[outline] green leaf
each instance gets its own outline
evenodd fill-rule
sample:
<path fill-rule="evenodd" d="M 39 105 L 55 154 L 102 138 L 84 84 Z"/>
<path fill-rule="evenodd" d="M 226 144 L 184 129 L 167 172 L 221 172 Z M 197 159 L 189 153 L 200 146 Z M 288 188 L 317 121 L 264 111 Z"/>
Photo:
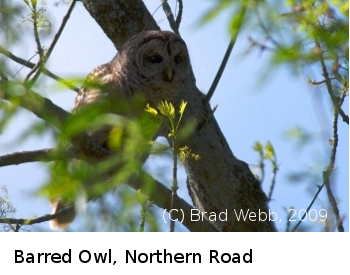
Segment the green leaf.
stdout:
<path fill-rule="evenodd" d="M 260 142 L 256 141 L 253 147 L 254 150 L 260 154 L 263 154 L 263 146 Z"/>
<path fill-rule="evenodd" d="M 180 115 L 183 115 L 185 109 L 187 105 L 187 102 L 186 102 L 182 100 L 182 102 L 181 102 L 179 111 Z"/>
<path fill-rule="evenodd" d="M 157 105 L 157 107 L 161 113 L 162 114 L 167 117 L 173 122 L 175 118 L 175 109 L 172 103 L 170 102 L 165 101 L 161 101 L 161 103 Z"/>
<path fill-rule="evenodd" d="M 245 2 L 239 7 L 239 11 L 235 13 L 232 17 L 231 22 L 230 20 L 231 32 L 233 37 L 237 37 L 239 32 L 243 25 L 245 17 L 249 3 L 249 1 Z"/>
<path fill-rule="evenodd" d="M 156 116 L 158 115 L 158 111 L 154 108 L 150 107 L 149 103 L 148 105 L 147 103 L 145 110 L 147 112 L 155 116 Z"/>
<path fill-rule="evenodd" d="M 273 146 L 271 142 L 267 142 L 267 144 L 265 146 L 265 151 L 266 151 L 265 155 L 266 159 L 272 160 L 275 159 L 275 152 Z"/>

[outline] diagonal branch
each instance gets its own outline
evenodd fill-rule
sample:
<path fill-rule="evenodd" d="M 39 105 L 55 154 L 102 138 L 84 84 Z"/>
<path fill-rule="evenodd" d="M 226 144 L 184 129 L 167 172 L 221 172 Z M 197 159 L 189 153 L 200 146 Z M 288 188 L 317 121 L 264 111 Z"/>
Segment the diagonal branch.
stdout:
<path fill-rule="evenodd" d="M 76 3 L 76 0 L 73 0 L 70 5 L 68 9 L 66 14 L 63 19 L 60 27 L 46 53 L 43 66 L 46 63 L 50 56 L 64 29 L 70 17 Z"/>
<path fill-rule="evenodd" d="M 338 113 L 335 107 L 334 109 L 333 126 L 333 130 L 332 149 L 328 167 L 327 168 L 325 172 L 323 173 L 323 177 L 327 192 L 328 199 L 330 203 L 333 210 L 333 212 L 336 218 L 338 230 L 340 232 L 344 232 L 344 229 L 341 217 L 340 216 L 339 211 L 336 200 L 333 194 L 331 187 L 330 178 L 332 173 L 334 169 L 336 157 L 336 152 L 338 144 Z"/>
<path fill-rule="evenodd" d="M 205 101 L 209 102 L 214 93 L 219 82 L 224 71 L 229 58 L 231 54 L 233 48 L 236 42 L 238 36 L 243 25 L 248 6 L 248 3 L 243 3 L 240 10 L 237 13 L 235 22 L 232 27 L 232 36 L 224 57 L 219 69 L 211 86 L 206 96 Z"/>
<path fill-rule="evenodd" d="M 26 67 L 33 69 L 35 66 L 35 64 L 19 57 L 15 55 L 1 46 L 0 47 L 0 53 L 6 56 L 16 62 Z M 78 88 L 65 80 L 62 78 L 56 75 L 50 71 L 45 68 L 43 68 L 42 71 L 42 73 L 59 82 L 63 84 L 69 88 L 77 92 L 79 91 L 79 88 Z"/>
<path fill-rule="evenodd" d="M 34 67 L 27 75 L 25 79 L 25 82 L 29 84 L 31 86 L 33 86 L 37 78 L 39 77 L 40 71 L 43 67 L 44 57 L 44 49 L 42 46 L 41 41 L 39 35 L 39 27 L 40 23 L 38 19 L 39 19 L 39 13 L 37 9 L 37 1 L 32 1 L 30 2 L 24 1 L 30 9 L 32 14 L 31 15 L 32 20 L 31 21 L 33 25 L 34 38 L 36 43 L 37 48 L 37 52 L 39 55 L 39 60 L 37 64 Z M 33 74 L 35 74 L 32 80 L 30 80 L 30 79 Z"/>
<path fill-rule="evenodd" d="M 183 10 L 183 1 L 181 0 L 177 0 L 177 1 L 179 4 L 179 10 L 178 14 L 176 18 L 176 26 L 178 30 L 179 30 L 182 18 Z"/>
<path fill-rule="evenodd" d="M 169 22 L 171 28 L 175 33 L 179 35 L 178 25 L 175 21 L 175 19 L 170 7 L 167 1 L 168 0 L 161 0 L 162 5 L 165 13 Z"/>
<path fill-rule="evenodd" d="M 349 124 L 349 118 L 344 112 L 341 108 L 339 104 L 339 100 L 336 96 L 333 90 L 331 79 L 329 76 L 324 59 L 322 54 L 321 53 L 320 59 L 322 70 L 323 75 L 325 79 L 326 84 L 328 93 L 329 93 L 331 100 L 333 104 L 333 107 L 336 111 L 342 117 L 343 121 Z M 319 43 L 316 40 L 316 45 L 318 45 L 320 47 Z"/>
<path fill-rule="evenodd" d="M 207 94 L 206 95 L 206 99 L 205 97 L 206 102 L 209 102 L 213 95 L 215 91 L 227 64 L 229 58 L 231 54 L 233 48 L 235 44 L 236 40 L 237 37 L 232 37 L 220 66 L 218 71 L 210 88 Z"/>
<path fill-rule="evenodd" d="M 65 27 L 68 21 L 76 3 L 76 0 L 73 0 L 70 5 L 66 14 L 64 17 L 60 27 L 46 53 L 47 54 L 42 53 L 43 55 L 40 54 L 40 59 L 36 67 L 33 68 L 33 72 L 36 68 L 37 70 L 34 76 L 30 82 L 32 87 L 36 81 L 39 77 L 45 66 L 49 58 Z M 39 42 L 40 44 L 40 39 Z"/>
<path fill-rule="evenodd" d="M 314 196 L 314 197 L 306 210 L 304 214 L 292 230 L 293 233 L 298 227 L 304 219 L 306 215 L 311 208 L 314 202 L 325 185 L 327 192 L 328 198 L 331 205 L 336 218 L 338 230 L 340 232 L 344 232 L 344 229 L 337 204 L 332 191 L 330 187 L 330 178 L 334 168 L 336 158 L 336 154 L 338 143 L 338 113 L 336 108 L 334 108 L 333 126 L 333 130 L 332 147 L 329 163 L 326 169 L 323 173 L 323 182 L 321 186 L 318 186 L 318 190 Z"/>

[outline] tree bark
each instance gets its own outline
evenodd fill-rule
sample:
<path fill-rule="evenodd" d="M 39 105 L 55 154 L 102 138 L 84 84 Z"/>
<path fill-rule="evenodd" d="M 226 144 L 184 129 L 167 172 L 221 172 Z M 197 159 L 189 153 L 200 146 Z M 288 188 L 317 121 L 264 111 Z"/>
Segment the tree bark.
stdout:
<path fill-rule="evenodd" d="M 186 145 L 196 154 L 200 156 L 200 160 L 188 159 L 185 165 L 188 178 L 187 184 L 190 195 L 196 208 L 203 213 L 208 213 L 203 217 L 219 231 L 276 231 L 273 222 L 269 220 L 269 215 L 265 221 L 265 215 L 261 214 L 262 221 L 259 221 L 259 213 L 263 212 L 269 214 L 267 199 L 258 182 L 246 163 L 236 158 L 230 149 L 228 144 L 217 123 L 210 106 L 205 100 L 205 96 L 197 89 L 194 75 L 191 71 L 191 76 L 180 93 L 178 100 L 183 100 L 188 103 L 184 115 L 184 121 L 195 120 L 196 128 L 190 137 L 181 143 Z M 110 39 L 117 49 L 130 37 L 144 30 L 160 29 L 141 0 L 105 0 L 99 1 L 83 0 L 84 6 Z M 239 214 L 250 212 L 256 215 L 256 219 L 238 219 Z M 219 217 L 222 212 L 227 213 L 227 217 L 223 214 Z"/>

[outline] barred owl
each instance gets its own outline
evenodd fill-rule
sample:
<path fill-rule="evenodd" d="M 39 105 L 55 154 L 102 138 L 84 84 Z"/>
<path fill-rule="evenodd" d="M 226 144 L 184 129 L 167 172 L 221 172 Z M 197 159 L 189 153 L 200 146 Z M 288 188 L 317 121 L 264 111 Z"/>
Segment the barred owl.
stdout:
<path fill-rule="evenodd" d="M 117 106 L 118 101 L 132 101 L 136 96 L 140 96 L 144 99 L 144 103 L 147 103 L 154 107 L 163 100 L 172 101 L 187 79 L 190 63 L 188 52 L 185 42 L 177 35 L 168 31 L 146 31 L 130 38 L 120 49 L 116 56 L 109 62 L 94 69 L 88 76 L 76 98 L 73 113 L 85 106 L 93 104 L 102 100 L 108 100 L 113 105 L 114 101 Z M 61 217 L 50 221 L 51 228 L 56 229 L 66 229 L 74 218 L 75 213 L 71 212 Z M 108 148 L 106 143 L 109 133 L 109 127 L 93 132 L 89 133 L 92 139 L 100 145 Z M 66 206 L 59 198 L 51 201 L 52 212 L 55 213 Z M 120 109 L 113 111 L 127 117 L 133 117 L 130 113 L 136 110 Z"/>

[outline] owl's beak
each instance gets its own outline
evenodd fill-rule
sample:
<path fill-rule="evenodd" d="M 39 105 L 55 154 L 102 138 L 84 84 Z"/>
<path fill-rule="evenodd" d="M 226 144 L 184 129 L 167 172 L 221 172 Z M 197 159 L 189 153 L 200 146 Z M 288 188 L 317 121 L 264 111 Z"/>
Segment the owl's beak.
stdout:
<path fill-rule="evenodd" d="M 168 65 L 165 71 L 165 72 L 167 76 L 169 81 L 170 81 L 173 74 L 173 71 L 171 65 L 169 65 L 169 67 Z"/>

